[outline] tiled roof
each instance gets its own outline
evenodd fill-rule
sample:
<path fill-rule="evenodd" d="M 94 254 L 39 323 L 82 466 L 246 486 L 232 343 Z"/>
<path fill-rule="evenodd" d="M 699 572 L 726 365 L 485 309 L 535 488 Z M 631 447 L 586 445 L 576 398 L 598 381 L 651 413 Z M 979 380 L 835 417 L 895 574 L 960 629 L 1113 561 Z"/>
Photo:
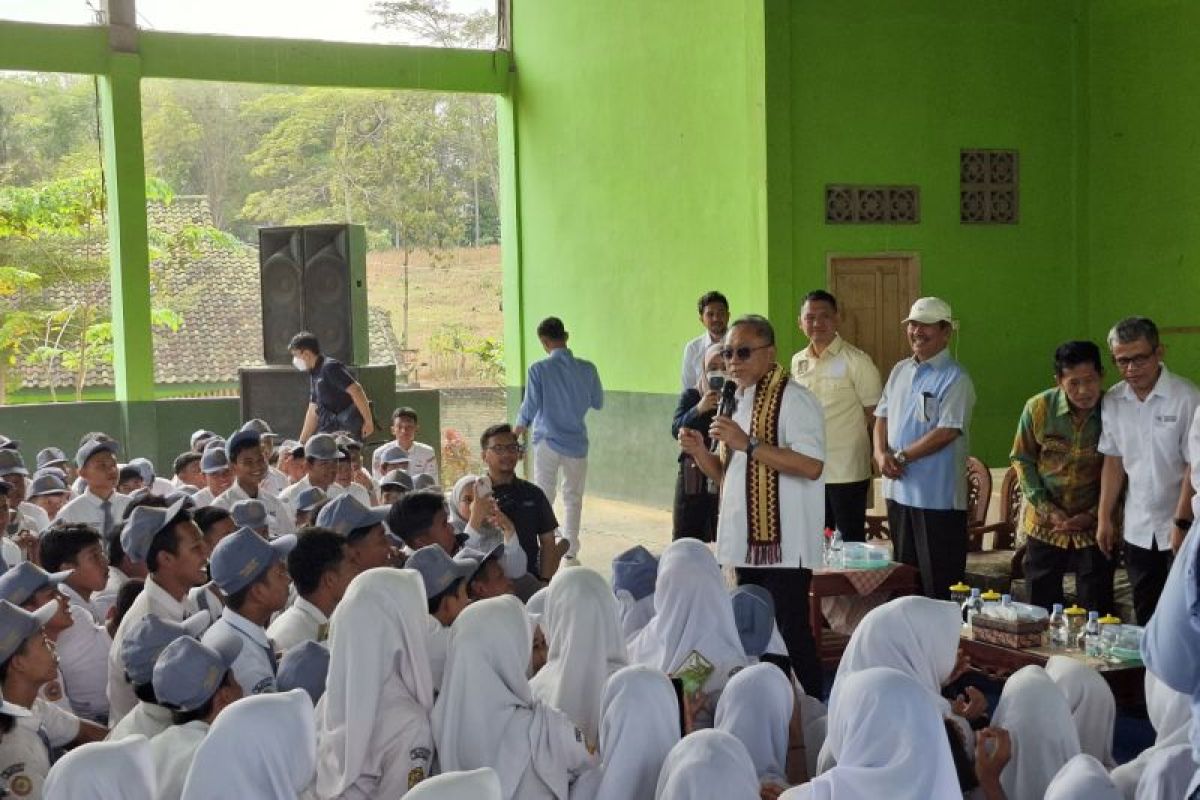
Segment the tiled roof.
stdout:
<path fill-rule="evenodd" d="M 257 249 L 240 243 L 230 250 L 201 243 L 198 254 L 155 264 L 156 283 L 151 293 L 169 298 L 168 306 L 182 315 L 183 322 L 178 331 L 161 330 L 154 333 L 155 379 L 158 384 L 236 383 L 238 367 L 263 365 L 259 269 Z M 168 205 L 154 203 L 148 204 L 148 224 L 170 235 L 189 225 L 211 225 L 212 220 L 206 196 L 178 196 Z M 370 360 L 372 364 L 400 363 L 400 347 L 386 309 L 369 307 Z M 58 285 L 47 290 L 49 299 L 64 307 L 78 300 L 108 303 L 110 285 L 107 279 L 89 284 Z M 49 384 L 45 367 L 22 367 L 22 386 L 46 388 Z M 113 382 L 111 365 L 91 367 L 86 384 L 90 386 L 110 386 Z M 71 377 L 59 368 L 56 383 L 60 386 L 71 385 Z"/>

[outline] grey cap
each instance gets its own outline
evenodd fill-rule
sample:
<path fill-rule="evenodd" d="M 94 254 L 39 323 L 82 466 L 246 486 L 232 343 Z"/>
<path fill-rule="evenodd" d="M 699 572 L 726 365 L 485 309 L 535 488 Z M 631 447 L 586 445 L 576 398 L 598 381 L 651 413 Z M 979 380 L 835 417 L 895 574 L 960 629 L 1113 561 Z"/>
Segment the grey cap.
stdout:
<path fill-rule="evenodd" d="M 486 552 L 469 547 L 463 547 L 453 556 L 456 562 L 472 566 L 471 572 L 467 576 L 468 582 L 473 581 L 488 562 L 499 558 L 504 552 L 504 543 L 499 543 Z"/>
<path fill-rule="evenodd" d="M 103 452 L 107 452 L 117 455 L 119 452 L 120 446 L 118 442 L 112 439 L 92 439 L 82 444 L 75 455 L 76 467 L 83 468 L 87 461 L 96 454 Z"/>
<path fill-rule="evenodd" d="M 136 469 L 142 478 L 143 482 L 146 486 L 151 486 L 154 482 L 156 476 L 155 469 L 151 461 L 143 457 L 131 459 L 126 466 Z"/>
<path fill-rule="evenodd" d="M 127 556 L 134 562 L 144 562 L 156 535 L 178 515 L 190 498 L 181 498 L 166 508 L 147 506 L 138 506 L 131 513 L 127 519 L 120 537 L 121 546 Z"/>
<path fill-rule="evenodd" d="M 244 431 L 252 431 L 257 433 L 261 436 L 276 436 L 267 422 L 259 418 L 254 418 L 244 423 L 239 430 Z"/>
<path fill-rule="evenodd" d="M 48 471 L 44 472 L 39 471 L 34 477 L 29 486 L 27 494 L 28 498 L 56 494 L 65 494 L 69 493 L 64 481 L 56 475 Z"/>
<path fill-rule="evenodd" d="M 361 450 L 363 445 L 360 441 L 351 436 L 344 434 L 336 435 L 335 442 L 338 447 L 345 450 L 356 449 Z"/>
<path fill-rule="evenodd" d="M 430 599 L 444 593 L 456 580 L 469 578 L 479 566 L 475 561 L 461 561 L 456 558 L 451 558 L 440 545 L 432 544 L 420 548 L 406 560 L 404 567 L 419 572 L 424 582 L 426 597 Z"/>
<path fill-rule="evenodd" d="M 277 561 L 284 560 L 295 546 L 297 541 L 295 535 L 289 534 L 277 538 L 269 542 L 248 527 L 242 527 L 222 539 L 214 549 L 210 559 L 210 573 L 213 580 L 226 596 L 234 594 L 254 582 Z"/>
<path fill-rule="evenodd" d="M 212 645 L 207 645 L 190 636 L 180 636 L 173 640 L 162 650 L 153 666 L 151 681 L 155 695 L 161 704 L 186 712 L 193 711 L 207 703 L 221 686 L 225 676 L 242 650 L 243 642 L 240 638 L 215 637 Z"/>
<path fill-rule="evenodd" d="M 277 691 L 284 692 L 298 688 L 305 689 L 315 705 L 324 694 L 330 661 L 330 650 L 323 644 L 311 640 L 295 645 L 285 652 L 279 663 L 276 679 Z"/>
<path fill-rule="evenodd" d="M 243 429 L 233 433 L 225 443 L 225 452 L 229 461 L 233 460 L 235 453 L 250 447 L 258 447 L 261 442 L 261 435 L 256 431 Z"/>
<path fill-rule="evenodd" d="M 303 457 L 305 448 L 304 445 L 297 441 L 289 439 L 283 441 L 279 446 L 279 450 L 282 452 L 288 452 L 294 457 Z"/>
<path fill-rule="evenodd" d="M 189 510 L 195 509 L 195 502 L 191 496 L 199 491 L 197 488 L 189 484 L 184 484 L 164 497 L 168 504 L 174 504 L 181 501 L 183 502 L 183 507 Z"/>
<path fill-rule="evenodd" d="M 63 450 L 55 447 L 48 447 L 39 451 L 36 458 L 36 467 L 39 470 L 47 466 L 65 464 L 69 462 Z"/>
<path fill-rule="evenodd" d="M 346 536 L 356 529 L 373 527 L 385 521 L 390 506 L 366 507 L 351 495 L 347 493 L 338 496 L 327 503 L 318 514 L 317 525 L 329 529 Z"/>
<path fill-rule="evenodd" d="M 50 573 L 31 562 L 26 561 L 18 564 L 9 569 L 0 576 L 0 599 L 6 600 L 16 605 L 21 605 L 28 601 L 35 593 L 49 584 L 59 586 L 74 570 L 67 570 L 54 573 Z"/>
<path fill-rule="evenodd" d="M 318 487 L 311 486 L 296 494 L 293 503 L 295 510 L 299 512 L 307 512 L 312 510 L 317 506 L 326 501 L 328 497 L 325 491 Z"/>
<path fill-rule="evenodd" d="M 31 477 L 35 480 L 40 477 L 48 475 L 56 477 L 65 484 L 67 480 L 67 471 L 60 467 L 55 465 L 49 465 L 36 470 Z"/>
<path fill-rule="evenodd" d="M 613 577 L 612 584 L 614 590 L 625 590 L 637 601 L 655 592 L 658 567 L 658 559 L 643 546 L 638 545 L 614 557 L 612 564 Z"/>
<path fill-rule="evenodd" d="M 57 600 L 53 600 L 30 612 L 6 600 L 0 600 L 0 663 L 8 661 L 26 640 L 46 624 L 58 613 L 59 605 Z"/>
<path fill-rule="evenodd" d="M 394 469 L 384 475 L 380 482 L 380 489 L 392 486 L 397 487 L 406 492 L 413 491 L 414 487 L 414 483 L 412 477 L 402 470 L 398 469 Z"/>
<path fill-rule="evenodd" d="M 344 459 L 347 455 L 338 448 L 335 438 L 329 434 L 315 434 L 304 444 L 304 454 L 306 458 L 327 461 Z"/>
<path fill-rule="evenodd" d="M 19 449 L 20 444 L 19 440 L 12 439 L 0 433 L 0 449 Z"/>
<path fill-rule="evenodd" d="M 229 468 L 230 464 L 223 443 L 214 443 L 206 447 L 202 455 L 201 462 L 201 471 L 205 474 L 213 474 L 221 472 Z"/>
<path fill-rule="evenodd" d="M 204 429 L 198 429 L 192 433 L 189 442 L 190 448 L 194 450 L 199 442 L 208 439 L 214 438 L 217 435 L 212 431 Z"/>
<path fill-rule="evenodd" d="M 120 657 L 130 682 L 136 685 L 151 683 L 156 661 L 166 647 L 180 637 L 198 638 L 212 622 L 211 614 L 205 610 L 192 615 L 181 623 L 164 619 L 153 613 L 149 613 L 134 622 L 127 632 L 120 645 Z"/>
<path fill-rule="evenodd" d="M 433 476 L 426 473 L 422 473 L 413 478 L 413 491 L 419 491 L 435 489 L 438 487 L 437 480 Z"/>
<path fill-rule="evenodd" d="M 378 461 L 381 465 L 391 463 L 406 463 L 411 460 L 408 454 L 398 443 L 391 443 L 380 448 L 380 455 Z"/>
<path fill-rule="evenodd" d="M 731 593 L 731 597 L 736 625 L 743 649 L 747 656 L 756 658 L 761 656 L 766 650 L 774 630 L 775 614 L 774 602 L 769 592 L 757 585 L 748 584 L 735 588 Z"/>
<path fill-rule="evenodd" d="M 29 473 L 25 466 L 22 456 L 18 450 L 6 448 L 0 448 L 0 476 L 4 475 L 15 474 L 28 477 Z"/>
<path fill-rule="evenodd" d="M 255 529 L 267 527 L 275 521 L 273 516 L 269 514 L 263 502 L 254 498 L 234 503 L 230 510 L 231 516 L 236 525 Z"/>

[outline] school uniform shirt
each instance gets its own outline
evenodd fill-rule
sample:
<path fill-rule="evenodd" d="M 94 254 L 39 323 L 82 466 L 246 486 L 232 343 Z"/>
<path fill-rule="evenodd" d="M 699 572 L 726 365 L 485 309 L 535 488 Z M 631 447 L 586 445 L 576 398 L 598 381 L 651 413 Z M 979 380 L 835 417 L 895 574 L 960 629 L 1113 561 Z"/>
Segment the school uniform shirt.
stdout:
<path fill-rule="evenodd" d="M 26 560 L 23 552 L 17 544 L 7 535 L 0 533 L 0 558 L 2 558 L 6 567 L 12 567 Z"/>
<path fill-rule="evenodd" d="M 115 604 L 117 596 L 120 590 L 130 579 L 123 571 L 110 564 L 107 582 L 105 588 L 101 591 L 93 594 L 91 602 L 92 607 L 102 623 L 106 621 L 109 612 Z"/>
<path fill-rule="evenodd" d="M 287 488 L 290 484 L 288 477 L 279 470 L 273 467 L 268 467 L 268 472 L 266 476 L 260 484 L 261 488 L 274 495 L 277 496 Z"/>
<path fill-rule="evenodd" d="M 97 622 L 91 609 L 74 601 L 83 599 L 64 583 L 59 587 L 71 600 L 69 611 L 73 621 L 72 625 L 59 633 L 56 646 L 66 694 L 75 713 L 88 719 L 103 720 L 108 716 L 109 704 L 107 696 L 108 672 L 108 657 L 113 642 L 106 629 Z"/>
<path fill-rule="evenodd" d="M 89 489 L 64 505 L 55 520 L 64 524 L 85 524 L 94 528 L 103 536 L 122 520 L 125 511 L 130 501 L 129 497 L 114 491 L 107 499 L 110 505 L 107 528 L 105 524 L 105 515 L 102 505 L 105 501 L 94 494 Z"/>
<path fill-rule="evenodd" d="M 328 636 L 329 626 L 329 619 L 322 611 L 303 597 L 298 597 L 292 606 L 284 611 L 267 629 L 267 636 L 279 652 L 285 652 L 292 647 L 307 641 L 323 642 Z"/>
<path fill-rule="evenodd" d="M 404 471 L 412 477 L 422 474 L 427 474 L 437 479 L 439 478 L 436 453 L 433 447 L 423 443 L 414 441 L 411 447 L 406 450 L 409 460 L 408 466 Z M 381 473 L 383 449 L 388 445 L 383 445 L 376 449 L 372 456 L 372 474 L 377 477 L 382 477 Z"/>
<path fill-rule="evenodd" d="M 260 490 L 257 497 L 251 498 L 235 480 L 231 487 L 214 500 L 210 505 L 230 511 L 235 504 L 242 501 L 256 499 L 263 503 L 267 513 L 275 519 L 269 526 L 270 536 L 274 538 L 295 532 L 294 518 L 291 510 L 287 507 L 274 495 L 264 490 Z"/>
<path fill-rule="evenodd" d="M 214 498 L 211 489 L 204 487 L 191 496 L 196 508 L 213 505 Z"/>
<path fill-rule="evenodd" d="M 121 719 L 110 731 L 105 740 L 112 741 L 119 741 L 130 736 L 141 735 L 152 738 L 172 726 L 172 712 L 165 707 L 143 701 L 139 701 L 132 711 Z"/>
<path fill-rule="evenodd" d="M 1167 550 L 1184 472 L 1188 462 L 1188 435 L 1192 420 L 1200 401 L 1200 390 L 1189 381 L 1170 372 L 1164 363 L 1157 382 L 1144 400 L 1139 400 L 1126 382 L 1122 381 L 1106 392 L 1101 406 L 1102 424 L 1098 450 L 1105 455 L 1121 457 L 1128 480 L 1124 509 L 1124 538 L 1129 544 L 1149 550 L 1156 541 L 1160 550 Z"/>
<path fill-rule="evenodd" d="M 45 510 L 34 504 L 27 501 L 23 501 L 18 504 L 18 510 L 24 517 L 30 521 L 32 532 L 39 534 L 47 529 L 52 522 Z"/>
<path fill-rule="evenodd" d="M 173 725 L 150 740 L 151 755 L 157 780 L 158 800 L 180 800 L 186 778 L 196 751 L 209 731 L 209 724 L 201 720 L 194 720 L 182 725 Z"/>
<path fill-rule="evenodd" d="M 121 660 L 121 645 L 129 629 L 147 614 L 152 613 L 165 620 L 180 623 L 199 610 L 195 603 L 186 596 L 179 602 L 155 582 L 150 574 L 145 580 L 145 587 L 132 603 L 116 632 L 108 659 L 108 673 L 109 725 L 113 726 L 136 706 L 138 700 L 125 676 L 124 666 Z"/>
<path fill-rule="evenodd" d="M 357 483 L 352 482 L 347 485 L 336 483 L 332 486 L 337 486 L 340 491 L 338 494 L 348 494 L 357 500 L 357 501 L 368 508 L 376 504 L 372 502 L 369 491 L 363 486 Z"/>
<path fill-rule="evenodd" d="M 42 788 L 50 766 L 49 748 L 60 748 L 74 740 L 78 734 L 79 723 L 78 719 L 38 698 L 31 708 L 31 716 L 15 718 L 13 730 L 0 737 L 0 785 L 6 785 L 12 796 L 35 800 L 42 797 Z"/>
<path fill-rule="evenodd" d="M 720 565 L 739 567 L 815 568 L 822 563 L 825 504 L 823 479 L 811 480 L 794 475 L 779 474 L 778 479 L 782 558 L 777 564 L 749 564 L 748 559 L 748 523 L 746 498 L 747 460 L 745 452 L 733 451 L 723 480 L 718 523 L 716 555 Z M 820 403 L 814 395 L 790 379 L 784 389 L 778 420 L 778 445 L 823 462 L 825 455 L 825 425 Z M 756 386 L 739 390 L 733 421 L 749 433 Z"/>
<path fill-rule="evenodd" d="M 201 640 L 204 644 L 212 644 L 224 637 L 236 637 L 241 639 L 243 646 L 232 667 L 233 674 L 246 695 L 272 693 L 277 690 L 275 681 L 277 666 L 274 647 L 263 628 L 226 606 L 220 618 L 206 631 Z"/>
<path fill-rule="evenodd" d="M 71 705 L 64 688 L 66 685 L 60 668 L 56 673 L 55 679 L 44 684 L 38 690 L 38 697 L 61 710 L 74 715 Z"/>
<path fill-rule="evenodd" d="M 223 600 L 210 584 L 198 587 L 193 587 L 188 594 L 189 599 L 195 603 L 200 610 L 208 610 L 213 620 L 219 619 L 225 606 Z"/>

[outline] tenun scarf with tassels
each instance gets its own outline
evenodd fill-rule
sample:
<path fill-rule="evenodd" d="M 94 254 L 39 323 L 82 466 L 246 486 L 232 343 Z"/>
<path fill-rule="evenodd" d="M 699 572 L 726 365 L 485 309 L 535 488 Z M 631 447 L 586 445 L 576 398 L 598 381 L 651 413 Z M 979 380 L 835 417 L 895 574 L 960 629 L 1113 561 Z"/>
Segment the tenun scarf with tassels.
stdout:
<path fill-rule="evenodd" d="M 779 472 L 758 460 L 747 460 L 745 481 L 748 528 L 747 563 L 755 566 L 777 564 L 782 561 L 782 536 L 780 514 Z M 756 383 L 749 433 L 762 445 L 778 446 L 778 426 L 783 397 L 789 378 L 788 373 L 776 364 Z"/>

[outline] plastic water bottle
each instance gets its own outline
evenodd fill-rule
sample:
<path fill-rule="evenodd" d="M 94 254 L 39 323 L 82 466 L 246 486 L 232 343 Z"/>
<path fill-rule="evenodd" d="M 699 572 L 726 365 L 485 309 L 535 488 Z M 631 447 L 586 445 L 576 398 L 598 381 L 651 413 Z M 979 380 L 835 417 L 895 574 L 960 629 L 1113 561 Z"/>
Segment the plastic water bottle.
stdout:
<path fill-rule="evenodd" d="M 963 603 L 962 610 L 964 622 L 969 625 L 972 621 L 973 617 L 983 609 L 983 602 L 981 596 L 981 590 L 978 588 L 972 588 L 971 593 L 967 600 Z"/>
<path fill-rule="evenodd" d="M 1051 648 L 1060 650 L 1066 648 L 1068 643 L 1067 627 L 1062 604 L 1055 603 L 1053 606 L 1048 625 L 1048 632 L 1049 644 Z"/>
<path fill-rule="evenodd" d="M 839 529 L 835 529 L 830 540 L 830 566 L 836 569 L 840 569 L 844 568 L 843 540 Z"/>
<path fill-rule="evenodd" d="M 1100 632 L 1098 619 L 1099 615 L 1097 611 L 1089 611 L 1088 618 L 1081 640 L 1082 648 L 1087 655 L 1099 658 L 1101 653 L 1100 638 Z"/>

